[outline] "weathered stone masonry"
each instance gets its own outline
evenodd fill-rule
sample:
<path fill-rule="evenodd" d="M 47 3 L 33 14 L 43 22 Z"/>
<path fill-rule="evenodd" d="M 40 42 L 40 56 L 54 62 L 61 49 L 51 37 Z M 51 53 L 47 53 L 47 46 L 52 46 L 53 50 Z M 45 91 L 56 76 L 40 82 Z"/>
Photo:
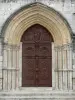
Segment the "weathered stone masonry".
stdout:
<path fill-rule="evenodd" d="M 68 22 L 57 12 L 52 8 L 45 5 L 41 3 L 37 3 L 37 2 L 25 6 L 11 15 L 12 16 L 8 18 L 6 22 L 3 26 L 1 30 L 1 38 L 2 36 L 0 43 L 0 99 L 2 100 L 6 99 L 5 100 L 9 99 L 10 100 L 26 100 L 24 99 L 33 100 L 35 99 L 40 100 L 65 100 L 69 99 L 70 100 L 74 100 L 75 98 L 75 63 L 74 63 L 75 61 L 74 36 L 73 32 Z M 52 42 L 52 86 L 51 88 L 47 87 L 26 87 L 22 87 L 22 44 L 20 41 L 22 35 L 24 31 L 34 24 L 39 24 L 45 27 L 52 35 L 54 39 L 54 42 Z"/>

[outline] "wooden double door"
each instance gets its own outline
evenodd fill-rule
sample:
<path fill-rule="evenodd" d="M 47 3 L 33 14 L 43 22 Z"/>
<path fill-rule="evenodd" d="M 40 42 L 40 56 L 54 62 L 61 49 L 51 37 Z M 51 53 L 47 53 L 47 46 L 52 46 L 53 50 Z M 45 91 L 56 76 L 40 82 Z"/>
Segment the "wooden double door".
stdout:
<path fill-rule="evenodd" d="M 52 48 L 51 43 L 53 40 L 53 39 L 50 33 L 42 26 L 38 24 L 36 24 L 32 26 L 25 31 L 21 39 L 22 43 L 22 87 L 51 87 L 52 85 Z"/>

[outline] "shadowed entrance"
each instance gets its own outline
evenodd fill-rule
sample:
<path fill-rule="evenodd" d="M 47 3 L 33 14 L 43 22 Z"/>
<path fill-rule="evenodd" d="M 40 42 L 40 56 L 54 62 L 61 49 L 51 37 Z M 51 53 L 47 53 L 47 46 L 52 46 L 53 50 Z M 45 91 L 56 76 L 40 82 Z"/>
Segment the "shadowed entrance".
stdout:
<path fill-rule="evenodd" d="M 38 24 L 36 24 L 32 26 L 25 31 L 21 39 L 22 43 L 22 86 L 24 87 L 28 86 L 29 87 L 52 87 L 52 48 L 51 43 L 53 40 L 53 39 L 50 33 L 42 26 Z"/>

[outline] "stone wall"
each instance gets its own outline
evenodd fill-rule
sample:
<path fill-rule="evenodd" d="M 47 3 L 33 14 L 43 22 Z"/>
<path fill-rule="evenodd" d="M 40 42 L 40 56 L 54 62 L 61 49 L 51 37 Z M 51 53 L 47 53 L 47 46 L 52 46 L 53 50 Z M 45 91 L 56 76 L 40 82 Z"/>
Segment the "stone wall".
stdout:
<path fill-rule="evenodd" d="M 75 32 L 75 27 L 74 29 L 75 23 L 75 0 L 3 0 L 5 1 L 1 0 L 3 1 L 0 0 L 0 31 L 1 29 L 1 28 L 8 17 L 14 12 L 21 7 L 27 4 L 32 3 L 36 1 L 43 3 L 53 8 L 57 11 L 61 13 L 67 20 L 71 26 L 71 27 L 73 31 L 74 34 Z"/>

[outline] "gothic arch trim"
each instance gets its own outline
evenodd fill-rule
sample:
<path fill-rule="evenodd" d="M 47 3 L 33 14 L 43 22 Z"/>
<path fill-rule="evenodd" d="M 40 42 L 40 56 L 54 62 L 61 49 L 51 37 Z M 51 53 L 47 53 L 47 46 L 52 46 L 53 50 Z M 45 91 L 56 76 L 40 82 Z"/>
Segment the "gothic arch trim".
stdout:
<path fill-rule="evenodd" d="M 25 30 L 31 26 L 35 24 L 39 24 L 43 26 L 48 29 L 49 33 L 50 31 L 54 39 L 55 44 L 59 45 L 68 44 L 66 43 L 71 43 L 72 41 L 71 37 L 72 33 L 72 31 L 67 21 L 57 12 L 53 9 L 40 3 L 34 3 L 23 7 L 19 10 L 17 11 L 12 15 L 8 19 L 5 23 L 2 29 L 2 37 L 4 37 L 4 42 L 6 42 L 10 44 L 19 44 L 21 37 Z"/>

